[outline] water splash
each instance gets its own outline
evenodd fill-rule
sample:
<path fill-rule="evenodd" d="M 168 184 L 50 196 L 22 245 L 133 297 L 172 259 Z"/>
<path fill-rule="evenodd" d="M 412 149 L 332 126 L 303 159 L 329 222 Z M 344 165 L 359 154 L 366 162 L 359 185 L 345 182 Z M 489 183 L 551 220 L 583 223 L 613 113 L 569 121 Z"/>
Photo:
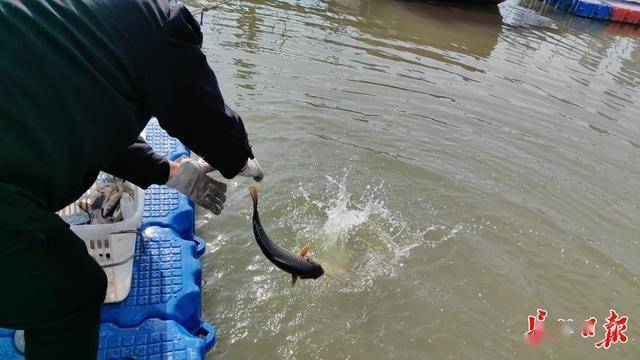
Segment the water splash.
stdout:
<path fill-rule="evenodd" d="M 428 227 L 425 231 L 418 233 L 416 237 L 417 241 L 411 242 L 397 247 L 395 253 L 397 257 L 407 257 L 413 249 L 425 245 L 435 249 L 440 244 L 455 237 L 459 233 L 463 230 L 463 224 L 457 224 L 451 228 L 441 225 L 433 225 Z M 428 235 L 433 233 L 438 233 L 442 234 L 435 239 L 431 239 Z"/>
<path fill-rule="evenodd" d="M 387 205 L 393 203 L 392 192 L 383 182 L 364 184 L 356 182 L 363 177 L 349 179 L 354 174 L 346 168 L 343 177 L 326 176 L 326 181 L 318 187 L 317 183 L 308 187 L 299 184 L 298 189 L 284 211 L 285 215 L 281 222 L 282 227 L 292 229 L 298 241 L 312 244 L 313 257 L 322 263 L 331 277 L 343 280 L 345 284 L 340 291 L 356 292 L 363 290 L 379 277 L 394 277 L 402 266 L 403 259 L 411 256 L 412 252 L 421 246 L 434 248 L 458 235 L 464 229 L 461 224 L 450 226 L 438 224 L 424 224 L 424 219 L 417 224 L 413 215 L 413 222 L 403 216 L 402 209 Z"/>
<path fill-rule="evenodd" d="M 337 198 L 330 200 L 327 205 L 318 204 L 324 211 L 327 217 L 322 230 L 326 237 L 326 245 L 330 245 L 334 244 L 339 240 L 347 238 L 350 231 L 367 222 L 372 216 L 377 215 L 383 218 L 389 218 L 389 213 L 385 206 L 383 201 L 375 196 L 381 193 L 384 183 L 381 183 L 377 186 L 373 188 L 367 184 L 365 199 L 363 204 L 351 200 L 351 193 L 347 192 L 346 174 L 340 183 L 330 177 L 326 177 L 330 183 L 338 187 Z"/>

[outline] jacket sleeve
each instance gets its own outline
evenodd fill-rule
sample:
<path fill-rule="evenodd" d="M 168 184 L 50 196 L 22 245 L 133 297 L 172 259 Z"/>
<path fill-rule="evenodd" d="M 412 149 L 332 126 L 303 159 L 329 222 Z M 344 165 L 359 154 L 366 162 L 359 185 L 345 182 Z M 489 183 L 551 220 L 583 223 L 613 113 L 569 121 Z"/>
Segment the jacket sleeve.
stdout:
<path fill-rule="evenodd" d="M 172 136 L 177 138 L 216 169 L 226 178 L 233 178 L 243 169 L 248 158 L 254 158 L 242 120 L 224 101 L 214 74 L 201 50 L 202 36 L 199 25 L 190 12 L 183 5 L 167 9 L 167 16 L 160 28 L 158 36 L 147 63 L 143 92 L 143 101 L 153 116 L 157 117 L 162 127 Z"/>
<path fill-rule="evenodd" d="M 168 178 L 170 170 L 169 163 L 167 159 L 154 152 L 151 147 L 140 136 L 138 139 L 123 152 L 117 156 L 115 160 L 103 167 L 103 171 L 120 178 L 131 182 L 144 189 L 153 184 L 165 184 Z"/>

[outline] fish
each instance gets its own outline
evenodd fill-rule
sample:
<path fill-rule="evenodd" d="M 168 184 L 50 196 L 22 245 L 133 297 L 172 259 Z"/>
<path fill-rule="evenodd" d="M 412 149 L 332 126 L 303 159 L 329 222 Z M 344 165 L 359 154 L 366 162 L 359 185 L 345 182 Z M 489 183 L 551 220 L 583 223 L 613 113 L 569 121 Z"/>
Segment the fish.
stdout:
<path fill-rule="evenodd" d="M 135 212 L 134 189 L 122 180 L 110 175 L 101 173 L 96 182 L 77 201 L 57 212 L 57 213 L 63 220 L 72 225 L 97 224 L 106 224 L 119 222 L 132 216 Z"/>
<path fill-rule="evenodd" d="M 305 245 L 298 254 L 292 253 L 271 241 L 261 224 L 258 211 L 258 190 L 256 186 L 251 186 L 250 191 L 253 204 L 253 212 L 252 223 L 255 239 L 261 250 L 267 259 L 280 269 L 292 275 L 292 286 L 295 286 L 297 279 L 316 279 L 320 277 L 324 274 L 324 270 L 322 266 L 307 255 L 311 246 Z"/>
<path fill-rule="evenodd" d="M 121 220 L 121 218 L 118 220 L 114 214 L 116 209 L 119 205 L 123 192 L 112 192 L 106 197 L 102 207 L 102 215 L 104 218 L 113 217 L 116 222 Z"/>
<path fill-rule="evenodd" d="M 133 199 L 133 191 L 127 186 L 125 184 L 123 180 L 111 176 L 104 179 L 104 183 L 97 187 L 97 191 L 102 194 L 101 210 L 101 214 L 103 218 L 110 222 L 118 222 L 123 220 L 123 214 L 121 210 L 121 199 L 127 195 L 128 195 L 132 202 Z"/>
<path fill-rule="evenodd" d="M 65 222 L 71 225 L 77 225 L 86 224 L 90 222 L 91 218 L 89 212 L 79 204 L 73 204 L 68 206 L 61 210 L 57 213 Z"/>

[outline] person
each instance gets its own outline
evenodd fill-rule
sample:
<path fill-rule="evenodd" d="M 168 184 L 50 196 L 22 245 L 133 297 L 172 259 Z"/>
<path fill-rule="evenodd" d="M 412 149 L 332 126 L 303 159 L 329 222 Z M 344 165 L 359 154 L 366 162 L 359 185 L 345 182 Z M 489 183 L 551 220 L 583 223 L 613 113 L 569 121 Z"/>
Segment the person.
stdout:
<path fill-rule="evenodd" d="M 144 188 L 154 184 L 167 184 L 190 196 L 195 202 L 217 214 L 222 211 L 227 186 L 207 174 L 215 168 L 226 180 L 239 175 L 261 180 L 264 174 L 254 156 L 241 118 L 225 104 L 215 76 L 201 49 L 203 37 L 198 24 L 186 8 L 169 4 L 166 0 L 0 0 L 0 114 L 0 327 L 25 330 L 26 359 L 93 359 L 97 354 L 100 311 L 107 287 L 105 273 L 88 254 L 84 244 L 55 213 L 79 197 L 93 182 L 101 169 Z M 156 117 L 163 128 L 201 157 L 203 161 L 184 159 L 180 162 L 170 162 L 152 151 L 139 135 L 151 117 Z"/>

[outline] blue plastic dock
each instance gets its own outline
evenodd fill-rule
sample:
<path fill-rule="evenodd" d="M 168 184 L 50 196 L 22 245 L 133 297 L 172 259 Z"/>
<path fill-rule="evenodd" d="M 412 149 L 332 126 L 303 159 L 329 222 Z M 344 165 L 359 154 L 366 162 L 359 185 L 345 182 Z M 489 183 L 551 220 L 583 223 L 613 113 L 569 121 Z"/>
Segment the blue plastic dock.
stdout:
<path fill-rule="evenodd" d="M 542 0 L 546 3 L 561 10 L 566 11 L 572 14 L 587 18 L 591 18 L 632 24 L 640 24 L 640 3 L 634 1 L 616 0 Z"/>
<path fill-rule="evenodd" d="M 173 189 L 164 186 L 152 185 L 145 192 L 145 206 L 143 216 L 143 228 L 151 226 L 163 226 L 171 228 L 179 234 L 182 238 L 187 239 L 193 238 L 194 232 L 194 205 L 186 196 Z"/>
<path fill-rule="evenodd" d="M 20 356 L 14 346 L 14 331 L 5 329 L 0 329 L 0 359 L 5 360 L 24 359 L 21 355 Z"/>
<path fill-rule="evenodd" d="M 203 241 L 197 237 L 192 241 L 181 239 L 171 228 L 149 227 L 143 231 L 146 241 L 146 250 L 134 260 L 131 290 L 128 296 L 123 302 L 105 305 L 102 310 L 102 322 L 115 324 L 122 327 L 132 327 L 149 318 L 158 318 L 164 320 L 174 320 L 194 334 L 199 330 L 200 322 L 200 297 L 201 271 L 200 262 L 196 259 L 204 253 L 205 245 Z M 140 239 L 138 239 L 136 252 L 140 251 Z"/>
<path fill-rule="evenodd" d="M 192 239 L 194 232 L 194 205 L 188 198 L 177 191 L 164 186 L 152 185 L 145 192 L 145 205 L 143 217 L 143 228 L 149 226 L 161 226 L 170 227 L 185 239 Z M 183 156 L 189 156 L 189 151 L 177 140 L 169 136 L 158 124 L 157 119 L 152 119 L 149 123 L 146 129 L 146 141 L 152 146 L 155 151 L 164 156 L 173 160 L 177 159 Z"/>
<path fill-rule="evenodd" d="M 145 130 L 146 134 L 145 138 L 148 144 L 152 146 L 155 152 L 172 160 L 175 160 L 182 156 L 189 156 L 189 150 L 176 139 L 168 135 L 160 126 L 157 119 L 152 118 L 149 122 Z"/>
<path fill-rule="evenodd" d="M 98 358 L 102 360 L 128 359 L 147 360 L 171 359 L 176 360 L 195 360 L 204 359 L 206 353 L 215 345 L 216 337 L 215 328 L 201 320 L 201 265 L 198 259 L 205 251 L 205 242 L 194 236 L 195 213 L 193 204 L 186 196 L 164 186 L 151 186 L 145 193 L 144 213 L 142 223 L 145 249 L 134 261 L 131 290 L 128 297 L 121 303 L 103 305 Z M 178 141 L 162 130 L 154 118 L 146 128 L 146 140 L 157 152 L 171 159 L 189 155 L 189 151 Z M 14 346 L 14 331 L 0 328 L 0 360 L 21 360 L 25 359 Z M 135 248 L 140 251 L 143 240 L 139 236 Z"/>
<path fill-rule="evenodd" d="M 203 338 L 195 337 L 174 321 L 163 321 L 156 319 L 145 320 L 140 326 L 129 328 L 122 328 L 109 323 L 102 323 L 100 337 L 100 347 L 98 351 L 98 358 L 108 360 L 133 359 L 139 360 L 152 359 L 192 360 L 203 359 L 206 353 L 215 344 L 215 330 L 208 326 L 202 334 Z"/>

